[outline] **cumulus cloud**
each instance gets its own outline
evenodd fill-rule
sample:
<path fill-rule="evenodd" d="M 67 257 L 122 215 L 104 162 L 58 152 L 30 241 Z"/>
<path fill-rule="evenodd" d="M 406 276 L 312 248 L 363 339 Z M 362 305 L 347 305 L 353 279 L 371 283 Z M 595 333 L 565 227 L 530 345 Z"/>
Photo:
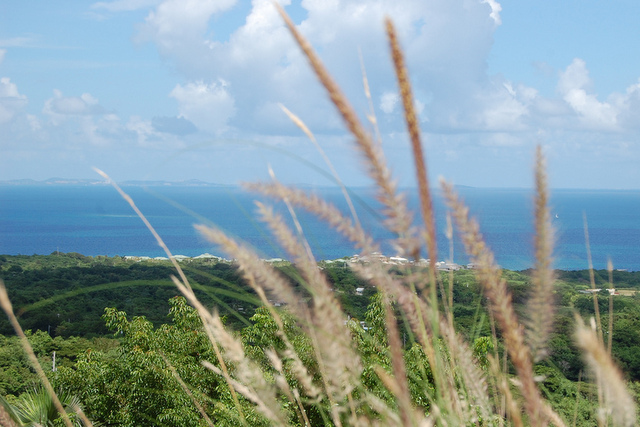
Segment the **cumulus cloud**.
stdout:
<path fill-rule="evenodd" d="M 395 109 L 399 101 L 399 95 L 395 92 L 384 92 L 380 99 L 380 108 L 383 112 L 387 114 L 391 114 Z"/>
<path fill-rule="evenodd" d="M 531 120 L 531 107 L 538 99 L 538 93 L 535 89 L 522 85 L 518 85 L 514 86 L 512 82 L 496 78 L 483 95 L 478 114 L 478 122 L 476 128 L 479 130 L 484 130 L 500 132 L 525 130 L 530 124 Z"/>
<path fill-rule="evenodd" d="M 636 130 L 640 129 L 640 77 L 637 83 L 632 85 L 627 88 L 624 94 L 614 94 L 609 97 L 611 103 L 619 112 L 617 116 L 619 126 L 625 129 L 632 129 Z"/>
<path fill-rule="evenodd" d="M 60 118 L 66 116 L 97 115 L 104 114 L 105 110 L 99 103 L 97 99 L 91 95 L 87 93 L 77 96 L 65 97 L 62 92 L 56 89 L 54 92 L 54 97 L 46 100 L 43 112 L 53 118 Z"/>
<path fill-rule="evenodd" d="M 220 133 L 226 128 L 228 120 L 235 114 L 234 100 L 228 91 L 228 83 L 222 79 L 216 82 L 208 83 L 201 81 L 187 83 L 185 86 L 179 84 L 171 91 L 170 96 L 176 99 L 181 116 L 187 119 L 194 124 L 200 129 L 215 133 Z"/>
<path fill-rule="evenodd" d="M 151 120 L 145 119 L 139 116 L 131 116 L 124 127 L 126 133 L 127 141 L 131 142 L 132 137 L 138 147 L 157 150 L 170 150 L 172 151 L 186 147 L 184 136 L 196 128 L 190 122 L 173 117 L 157 117 Z M 183 134 L 178 134 L 181 126 Z M 162 131 L 156 126 L 165 127 Z"/>
<path fill-rule="evenodd" d="M 69 148 L 83 147 L 87 144 L 97 147 L 115 147 L 131 139 L 132 132 L 123 125 L 119 116 L 113 112 L 109 112 L 100 104 L 98 99 L 89 93 L 84 93 L 79 96 L 65 96 L 60 90 L 54 89 L 52 98 L 45 100 L 42 111 L 47 119 L 44 123 L 34 116 L 27 116 L 27 122 L 32 131 L 38 132 L 43 140 Z"/>
<path fill-rule="evenodd" d="M 216 1 L 204 0 L 165 0 L 147 15 L 143 24 L 139 28 L 138 41 L 153 41 L 161 52 L 166 55 L 177 57 L 179 61 L 194 64 L 195 59 L 191 56 L 205 53 L 209 21 L 214 14 L 227 10 L 233 6 L 237 0 L 220 0 Z"/>
<path fill-rule="evenodd" d="M 191 122 L 183 117 L 163 117 L 153 117 L 151 122 L 153 127 L 156 131 L 176 135 L 186 135 L 197 132 L 196 126 Z"/>
<path fill-rule="evenodd" d="M 161 2 L 161 0 L 114 0 L 116 1 L 104 2 L 97 2 L 92 5 L 92 9 L 103 10 L 111 12 L 115 12 L 130 11 L 142 9 L 150 7 L 155 6 Z"/>
<path fill-rule="evenodd" d="M 501 20 L 500 13 L 502 9 L 501 5 L 495 0 L 483 0 L 483 3 L 487 3 L 491 7 L 491 11 L 490 15 L 491 19 L 493 19 L 496 24 L 497 25 L 501 25 Z"/>
<path fill-rule="evenodd" d="M 23 108 L 27 105 L 28 101 L 26 96 L 19 93 L 17 86 L 7 77 L 2 77 L 0 80 L 0 123 L 4 123 L 9 121 Z"/>
<path fill-rule="evenodd" d="M 126 129 L 136 134 L 138 143 L 143 146 L 147 145 L 149 138 L 154 136 L 157 133 L 152 124 L 151 121 L 145 120 L 138 116 L 132 116 L 129 120 L 126 125 Z"/>
<path fill-rule="evenodd" d="M 599 128 L 608 128 L 613 129 L 617 123 L 617 111 L 612 105 L 606 102 L 600 102 L 595 94 L 589 92 L 592 84 L 584 59 L 575 58 L 572 62 L 560 75 L 558 83 L 558 90 L 565 101 L 581 119 L 584 124 L 590 127 Z"/>
<path fill-rule="evenodd" d="M 374 99 L 385 100 L 380 108 L 392 109 L 388 93 L 395 91 L 395 79 L 390 67 L 383 25 L 385 15 L 391 16 L 398 28 L 400 39 L 409 59 L 410 72 L 419 78 L 416 82 L 416 101 L 433 128 L 443 128 L 467 121 L 474 113 L 460 99 L 477 97 L 486 90 L 486 59 L 493 41 L 493 32 L 500 21 L 500 4 L 494 0 L 416 0 L 371 2 L 367 0 L 304 0 L 298 5 L 307 13 L 297 24 L 298 28 L 313 44 L 332 73 L 351 99 L 363 99 L 361 67 L 358 58 L 360 50 L 369 77 Z M 273 106 L 282 103 L 301 117 L 317 132 L 334 132 L 342 127 L 340 122 L 295 44 L 270 0 L 253 0 L 251 11 L 242 25 L 228 36 L 221 36 L 216 26 L 233 10 L 236 0 L 224 0 L 219 2 L 166 0 L 150 12 L 139 29 L 137 40 L 154 42 L 162 56 L 169 60 L 190 82 L 228 82 L 227 94 L 233 97 L 234 106 L 242 115 L 229 116 L 229 125 L 236 129 L 250 129 L 256 132 L 270 130 L 273 124 Z M 180 111 L 200 128 L 202 120 L 191 119 L 196 113 L 193 105 L 188 115 Z M 290 2 L 285 0 L 280 2 L 286 7 Z M 397 119 L 395 127 L 402 128 Z"/>

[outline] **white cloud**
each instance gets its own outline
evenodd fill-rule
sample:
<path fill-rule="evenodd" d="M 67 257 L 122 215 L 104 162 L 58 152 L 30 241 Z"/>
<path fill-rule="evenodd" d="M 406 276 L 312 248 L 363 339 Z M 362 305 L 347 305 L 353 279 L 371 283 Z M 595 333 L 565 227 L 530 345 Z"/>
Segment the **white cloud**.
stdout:
<path fill-rule="evenodd" d="M 176 135 L 182 136 L 197 132 L 196 126 L 184 117 L 175 117 L 157 116 L 152 118 L 151 122 L 155 131 Z"/>
<path fill-rule="evenodd" d="M 152 149 L 158 151 L 168 150 L 172 152 L 184 148 L 186 145 L 183 137 L 178 137 L 174 134 L 166 132 L 159 131 L 152 120 L 148 120 L 138 116 L 131 116 L 125 126 L 126 131 L 130 134 L 134 135 L 135 141 L 139 147 L 146 149 Z"/>
<path fill-rule="evenodd" d="M 34 40 L 30 37 L 12 37 L 5 39 L 0 39 L 0 47 L 23 47 L 32 45 Z"/>
<path fill-rule="evenodd" d="M 89 94 L 85 93 L 78 97 L 77 96 L 65 97 L 62 92 L 56 89 L 54 92 L 54 97 L 45 101 L 43 112 L 49 116 L 54 124 L 56 124 L 68 117 L 73 116 L 100 115 L 105 113 L 105 109 L 101 106 L 96 98 Z"/>
<path fill-rule="evenodd" d="M 580 117 L 583 123 L 589 127 L 613 129 L 617 123 L 617 111 L 608 102 L 600 102 L 595 94 L 589 93 L 588 90 L 592 84 L 585 62 L 581 59 L 576 57 L 563 73 L 561 71 L 558 86 L 558 90 L 563 98 Z"/>
<path fill-rule="evenodd" d="M 6 49 L 0 49 L 0 63 L 1 65 L 3 61 L 6 53 L 7 52 Z"/>
<path fill-rule="evenodd" d="M 146 146 L 149 138 L 154 136 L 156 132 L 151 122 L 152 121 L 145 120 L 138 116 L 132 116 L 126 125 L 126 129 L 133 132 L 137 135 L 137 140 L 139 145 Z"/>
<path fill-rule="evenodd" d="M 193 123 L 200 129 L 219 134 L 226 128 L 228 120 L 235 115 L 235 111 L 234 100 L 227 90 L 228 84 L 223 79 L 216 82 L 207 84 L 201 81 L 195 82 L 191 82 L 183 86 L 179 84 L 171 91 L 170 96 L 176 99 L 179 105 L 180 115 Z"/>
<path fill-rule="evenodd" d="M 506 97 L 506 96 L 501 99 L 497 105 L 487 108 L 483 111 L 484 121 L 487 130 L 515 130 L 515 128 L 521 127 L 520 120 L 528 111 L 525 105 L 521 103 L 513 97 Z"/>
<path fill-rule="evenodd" d="M 27 114 L 26 117 L 29 127 L 32 132 L 37 132 L 42 129 L 42 126 L 39 120 L 35 115 Z"/>
<path fill-rule="evenodd" d="M 414 106 L 415 112 L 421 122 L 427 122 L 429 121 L 428 117 L 424 114 L 423 114 L 425 110 L 425 103 L 417 99 L 414 99 Z"/>
<path fill-rule="evenodd" d="M 218 44 L 210 44 L 210 47 L 215 55 L 216 50 L 226 50 L 225 54 L 235 67 L 242 67 L 257 63 L 273 64 L 283 59 L 288 54 L 287 49 L 292 45 L 290 36 L 284 28 L 283 23 L 272 2 L 267 0 L 254 0 L 252 10 L 245 20 L 245 24 L 237 29 L 230 37 L 226 46 Z"/>
<path fill-rule="evenodd" d="M 491 7 L 491 11 L 490 15 L 491 19 L 493 19 L 496 25 L 501 25 L 501 20 L 500 13 L 502 9 L 501 5 L 495 0 L 483 0 L 483 3 L 487 3 Z"/>
<path fill-rule="evenodd" d="M 148 40 L 153 40 L 158 46 L 162 52 L 176 54 L 180 48 L 184 48 L 192 42 L 202 46 L 208 27 L 208 23 L 212 15 L 226 10 L 232 7 L 238 0 L 220 0 L 216 1 L 204 0 L 166 0 L 147 16 L 144 23 L 140 28 L 140 38 Z"/>
<path fill-rule="evenodd" d="M 362 77 L 357 53 L 360 49 L 369 77 L 374 99 L 385 100 L 384 109 L 392 108 L 387 93 L 395 92 L 395 78 L 390 67 L 383 22 L 385 14 L 391 16 L 396 24 L 401 42 L 406 51 L 411 74 L 416 77 L 416 97 L 423 122 L 428 116 L 430 125 L 440 128 L 467 121 L 474 114 L 462 100 L 486 92 L 482 86 L 486 76 L 486 59 L 493 41 L 492 36 L 499 18 L 499 3 L 467 0 L 416 0 L 371 2 L 366 0 L 303 0 L 299 5 L 308 13 L 297 26 L 320 53 L 324 62 L 356 106 L 363 105 Z M 234 107 L 243 113 L 232 118 L 228 124 L 236 129 L 257 131 L 272 131 L 273 115 L 264 113 L 278 103 L 283 103 L 302 118 L 316 133 L 334 132 L 342 127 L 339 120 L 272 4 L 270 0 L 252 0 L 252 10 L 242 25 L 229 35 L 219 32 L 216 25 L 233 12 L 234 0 L 215 2 L 167 0 L 151 12 L 139 29 L 138 40 L 153 42 L 164 57 L 173 63 L 187 81 L 227 81 L 233 89 Z M 428 94 L 428 102 L 418 95 Z M 397 129 L 403 125 L 394 119 Z M 195 106 L 188 113 L 194 117 Z M 450 120 L 453 111 L 456 121 Z"/>
<path fill-rule="evenodd" d="M 576 88 L 582 89 L 585 88 L 589 88 L 592 84 L 586 65 L 585 61 L 579 58 L 575 58 L 565 71 L 560 73 L 560 77 L 558 83 L 558 89 L 561 94 L 567 93 Z"/>
<path fill-rule="evenodd" d="M 19 93 L 17 86 L 13 83 L 12 83 L 8 77 L 2 77 L 0 80 L 0 123 L 4 123 L 10 121 L 21 109 L 27 105 L 28 101 L 26 96 Z"/>
<path fill-rule="evenodd" d="M 38 133 L 42 139 L 67 149 L 84 147 L 88 144 L 97 147 L 115 147 L 124 143 L 130 138 L 126 135 L 128 130 L 122 125 L 120 117 L 116 114 L 109 112 L 100 104 L 98 99 L 89 93 L 84 93 L 79 96 L 65 96 L 60 90 L 54 89 L 52 98 L 45 100 L 42 111 L 47 119 L 43 124 L 36 116 L 27 115 L 26 120 L 32 132 Z"/>
<path fill-rule="evenodd" d="M 19 94 L 17 87 L 14 83 L 11 83 L 10 78 L 6 77 L 2 77 L 4 78 L 0 78 L 0 98 L 23 98 L 24 96 Z"/>
<path fill-rule="evenodd" d="M 482 101 L 479 105 L 480 109 L 480 117 L 478 125 L 478 130 L 486 130 L 502 132 L 509 131 L 520 131 L 527 128 L 530 117 L 530 108 L 533 103 L 537 101 L 538 94 L 535 89 L 520 85 L 514 87 L 512 83 L 508 81 L 500 82 L 499 78 L 482 97 Z"/>
<path fill-rule="evenodd" d="M 398 93 L 389 91 L 390 92 L 384 92 L 380 98 L 379 109 L 388 116 L 393 116 L 400 111 L 401 115 L 404 111 L 404 107 L 399 107 L 401 100 Z M 427 123 L 429 122 L 429 118 L 425 113 L 426 106 L 427 104 L 419 99 L 414 98 L 414 111 L 420 122 Z"/>
<path fill-rule="evenodd" d="M 632 129 L 636 130 L 640 129 L 640 77 L 637 83 L 632 85 L 627 88 L 624 94 L 614 94 L 609 97 L 611 103 L 619 112 L 618 117 L 617 115 L 619 125 L 624 129 Z"/>
<path fill-rule="evenodd" d="M 104 2 L 98 2 L 91 5 L 92 9 L 99 9 L 106 10 L 112 12 L 132 11 L 147 8 L 159 4 L 163 0 L 114 0 L 116 1 Z"/>
<path fill-rule="evenodd" d="M 393 113 L 399 101 L 399 95 L 395 92 L 384 92 L 380 99 L 380 108 L 384 113 L 389 114 Z"/>

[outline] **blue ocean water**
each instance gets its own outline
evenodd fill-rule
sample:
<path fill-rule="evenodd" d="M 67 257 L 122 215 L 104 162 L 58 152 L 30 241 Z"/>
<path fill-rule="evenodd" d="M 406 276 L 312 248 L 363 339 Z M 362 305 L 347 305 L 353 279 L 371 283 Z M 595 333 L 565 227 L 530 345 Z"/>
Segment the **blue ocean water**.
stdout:
<path fill-rule="evenodd" d="M 83 186 L 61 185 L 23 186 L 0 185 L 0 254 L 48 254 L 56 251 L 81 253 L 87 255 L 125 255 L 164 256 L 163 251 L 127 203 L 109 186 Z M 132 186 L 125 188 L 158 231 L 174 254 L 193 256 L 208 252 L 217 255 L 226 256 L 220 249 L 205 241 L 193 228 L 193 224 L 208 221 L 254 247 L 265 258 L 278 257 L 287 258 L 267 229 L 256 219 L 254 201 L 258 196 L 237 188 L 160 186 L 146 188 Z M 596 268 L 604 268 L 609 257 L 617 268 L 640 270 L 640 191 L 557 190 L 552 192 L 551 200 L 553 221 L 557 232 L 555 267 L 562 269 L 583 269 L 588 267 L 583 222 L 583 215 L 587 217 L 593 263 Z M 533 197 L 531 190 L 460 188 L 461 195 L 480 224 L 482 232 L 501 267 L 519 270 L 532 267 Z M 319 259 L 334 259 L 357 253 L 350 243 L 307 214 L 300 213 L 300 221 L 315 256 Z M 386 254 L 394 255 L 393 249 L 387 242 L 390 236 L 381 225 L 381 218 L 375 213 L 377 205 L 372 194 L 366 190 L 354 190 L 357 208 L 364 226 L 380 241 Z M 440 261 L 449 255 L 449 244 L 444 234 L 446 209 L 440 197 L 436 195 L 435 203 Z M 315 189 L 316 192 L 346 211 L 346 205 L 338 189 Z M 457 239 L 454 248 L 454 261 L 464 264 L 469 261 Z M 410 205 L 417 208 L 418 202 L 414 192 L 407 190 Z M 283 207 L 278 207 L 284 216 L 288 215 Z"/>

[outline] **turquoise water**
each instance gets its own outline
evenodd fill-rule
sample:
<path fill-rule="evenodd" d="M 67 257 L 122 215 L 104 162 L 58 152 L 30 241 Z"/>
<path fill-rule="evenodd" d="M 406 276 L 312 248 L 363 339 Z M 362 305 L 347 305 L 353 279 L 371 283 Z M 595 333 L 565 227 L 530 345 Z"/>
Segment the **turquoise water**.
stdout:
<path fill-rule="evenodd" d="M 165 255 L 142 222 L 113 188 L 106 186 L 0 186 L 0 254 L 48 254 L 57 250 L 64 252 L 77 252 L 87 255 L 132 255 L 161 256 Z M 264 258 L 287 257 L 263 225 L 256 220 L 253 194 L 234 188 L 168 186 L 164 187 L 129 187 L 125 188 L 158 231 L 174 254 L 195 256 L 206 252 L 222 256 L 226 254 L 200 237 L 193 228 L 193 224 L 208 221 L 256 248 Z M 583 224 L 583 213 L 587 215 L 593 260 L 595 268 L 604 268 L 609 256 L 617 268 L 640 270 L 640 191 L 619 191 L 558 190 L 553 192 L 551 201 L 553 221 L 557 231 L 556 259 L 555 266 L 562 269 L 583 269 L 588 267 Z M 462 188 L 461 194 L 480 223 L 482 232 L 501 266 L 517 270 L 532 267 L 532 192 L 525 190 L 482 189 Z M 333 259 L 357 253 L 350 244 L 309 215 L 300 214 L 300 219 L 315 256 L 319 259 Z M 382 243 L 383 251 L 388 255 L 396 255 L 387 241 L 390 237 L 381 226 L 381 219 L 375 214 L 376 202 L 367 190 L 354 190 L 357 195 L 357 208 L 363 224 Z M 436 196 L 436 206 L 439 250 L 443 259 L 449 252 L 449 245 L 444 234 L 446 210 L 441 200 Z M 318 193 L 347 211 L 340 192 L 334 189 L 315 189 Z M 469 262 L 457 242 L 454 247 L 454 260 L 459 263 Z M 410 205 L 417 206 L 415 195 L 408 190 Z"/>

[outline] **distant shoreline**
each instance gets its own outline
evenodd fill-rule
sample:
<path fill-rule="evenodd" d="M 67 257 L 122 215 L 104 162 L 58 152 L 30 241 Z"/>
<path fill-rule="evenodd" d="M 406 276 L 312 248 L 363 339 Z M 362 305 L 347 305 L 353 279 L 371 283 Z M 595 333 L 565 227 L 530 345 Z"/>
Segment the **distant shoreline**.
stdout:
<path fill-rule="evenodd" d="M 0 181 L 0 186 L 63 186 L 67 185 L 72 186 L 107 186 L 111 184 L 105 180 L 97 179 L 75 179 L 51 178 L 46 180 L 20 179 L 14 180 Z M 117 183 L 121 186 L 169 186 L 192 187 L 213 187 L 230 188 L 237 187 L 233 185 L 217 184 L 195 179 L 181 181 L 156 181 L 128 180 Z"/>
<path fill-rule="evenodd" d="M 76 179 L 55 177 L 44 180 L 24 179 L 0 180 L 0 187 L 39 186 L 108 186 L 112 184 L 102 179 Z M 121 187 L 192 187 L 225 188 L 234 189 L 243 187 L 239 184 L 229 184 L 213 183 L 197 179 L 189 179 L 178 181 L 152 180 L 132 180 L 116 181 Z M 550 188 L 551 193 L 556 192 L 605 192 L 638 193 L 640 189 L 590 188 L 577 188 Z M 459 190 L 484 191 L 533 191 L 533 188 L 525 187 L 479 187 L 468 185 L 454 185 Z M 300 188 L 335 189 L 341 189 L 336 185 L 319 185 L 303 183 L 288 184 Z M 349 190 L 375 190 L 375 186 L 363 185 L 346 185 Z M 400 186 L 398 191 L 415 191 L 418 187 L 408 186 Z M 430 189 L 436 193 L 440 192 L 440 188 L 436 186 Z"/>
<path fill-rule="evenodd" d="M 165 255 L 137 216 L 115 190 L 105 183 L 80 185 L 75 181 L 58 185 L 59 180 L 51 180 L 52 184 L 0 186 L 0 254 L 49 254 L 56 250 L 95 255 L 130 255 L 156 257 Z M 160 186 L 132 186 L 124 188 L 148 218 L 173 252 L 191 257 L 205 253 L 224 254 L 221 248 L 207 241 L 193 229 L 193 223 L 213 224 L 235 239 L 245 242 L 265 259 L 288 256 L 266 227 L 256 219 L 254 201 L 258 199 L 273 205 L 287 219 L 289 215 L 281 204 L 235 187 L 195 186 L 190 187 L 174 183 Z M 605 268 L 608 258 L 614 262 L 614 267 L 640 271 L 640 192 L 572 191 L 559 191 L 551 194 L 552 222 L 558 231 L 554 254 L 554 265 L 561 270 L 582 270 L 588 267 L 584 239 L 584 213 L 588 216 L 592 260 L 596 268 Z M 533 267 L 532 237 L 533 233 L 532 192 L 528 190 L 505 189 L 495 190 L 462 188 L 459 193 L 468 205 L 472 215 L 477 218 L 487 245 L 491 248 L 499 265 L 513 271 L 522 271 Z M 323 220 L 301 210 L 299 214 L 308 240 L 317 259 L 331 260 L 353 255 L 356 251 L 352 244 L 339 233 L 329 229 Z M 379 213 L 379 203 L 371 189 L 353 189 L 354 199 L 365 229 L 380 246 L 381 252 L 391 256 L 397 253 L 392 244 L 394 236 L 385 228 Z M 445 202 L 439 193 L 435 193 L 433 199 L 436 220 L 438 248 L 442 249 L 450 247 L 444 232 L 447 210 Z M 349 212 L 342 193 L 336 188 L 306 187 L 343 212 Z M 465 265 L 470 261 L 458 237 L 454 238 L 454 262 Z M 416 209 L 420 202 L 415 191 L 405 190 L 406 198 L 410 209 Z M 445 251 L 438 260 L 448 256 Z M 415 226 L 420 226 L 416 217 Z"/>
<path fill-rule="evenodd" d="M 169 258 L 165 256 L 158 256 L 154 257 L 150 256 L 124 255 L 86 255 L 75 252 L 61 252 L 59 253 L 53 252 L 49 254 L 33 254 L 29 255 L 21 254 L 0 254 L 0 261 L 2 257 L 53 257 L 58 256 L 90 258 L 94 259 L 107 258 L 105 259 L 113 258 L 137 262 L 170 262 Z M 396 266 L 409 266 L 428 267 L 428 260 L 422 259 L 416 262 L 404 258 L 396 257 L 389 257 L 375 252 L 371 257 L 379 259 L 382 263 L 391 267 Z M 237 261 L 233 259 L 228 259 L 207 253 L 196 256 L 189 256 L 177 254 L 172 256 L 177 262 L 194 261 L 211 261 L 232 264 Z M 353 255 L 334 259 L 324 259 L 315 261 L 319 264 L 332 264 L 342 262 L 346 264 L 364 263 L 369 262 L 366 256 Z M 473 270 L 475 267 L 470 264 L 464 265 L 442 261 L 437 261 L 436 266 L 439 271 Z M 261 261 L 272 264 L 281 264 L 279 263 L 291 264 L 291 261 L 283 258 L 266 258 Z M 555 271 L 569 272 L 574 271 L 587 271 L 589 268 L 577 269 L 566 269 L 556 268 Z M 633 273 L 638 271 L 621 268 L 613 271 Z M 501 268 L 506 271 L 514 271 L 521 272 L 533 270 L 530 268 L 520 270 Z M 594 267 L 594 271 L 607 271 L 604 268 L 596 269 Z"/>

